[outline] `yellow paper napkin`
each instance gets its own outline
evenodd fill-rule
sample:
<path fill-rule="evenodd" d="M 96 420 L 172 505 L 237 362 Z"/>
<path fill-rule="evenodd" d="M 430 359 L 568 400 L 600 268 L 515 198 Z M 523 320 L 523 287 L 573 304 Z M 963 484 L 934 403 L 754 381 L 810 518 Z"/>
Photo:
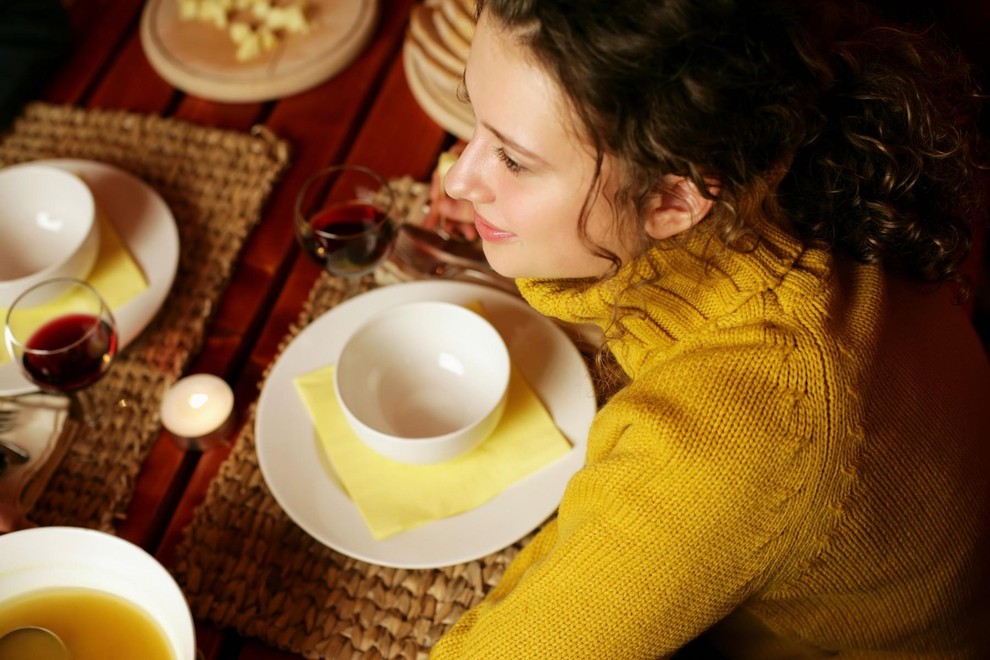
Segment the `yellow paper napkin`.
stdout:
<path fill-rule="evenodd" d="M 333 365 L 297 377 L 294 381 L 316 428 L 320 443 L 344 487 L 365 520 L 374 538 L 380 540 L 431 521 L 455 515 L 481 505 L 515 482 L 564 456 L 573 448 L 556 426 L 542 403 L 516 368 L 512 367 L 505 411 L 493 434 L 473 450 L 447 462 L 431 465 L 410 465 L 392 461 L 366 446 L 349 427 L 337 402 L 333 387 Z"/>
<path fill-rule="evenodd" d="M 100 233 L 98 255 L 93 267 L 86 279 L 102 296 L 111 310 L 115 310 L 148 288 L 148 282 L 145 274 L 121 239 L 113 225 L 97 205 L 96 215 Z M 57 300 L 36 308 L 38 314 L 49 316 L 63 304 L 65 300 Z M 4 343 L 0 341 L 0 365 L 10 361 Z M 0 319 L 5 318 L 7 310 L 0 307 Z"/>

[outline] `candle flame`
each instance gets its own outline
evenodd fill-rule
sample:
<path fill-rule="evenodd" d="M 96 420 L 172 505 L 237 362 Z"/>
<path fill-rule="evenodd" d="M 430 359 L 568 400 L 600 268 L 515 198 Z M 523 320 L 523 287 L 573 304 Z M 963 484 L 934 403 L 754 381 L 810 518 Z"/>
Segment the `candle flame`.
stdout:
<path fill-rule="evenodd" d="M 205 405 L 210 397 L 206 394 L 202 393 L 197 393 L 190 396 L 188 401 L 190 406 L 194 409 L 198 409 Z"/>

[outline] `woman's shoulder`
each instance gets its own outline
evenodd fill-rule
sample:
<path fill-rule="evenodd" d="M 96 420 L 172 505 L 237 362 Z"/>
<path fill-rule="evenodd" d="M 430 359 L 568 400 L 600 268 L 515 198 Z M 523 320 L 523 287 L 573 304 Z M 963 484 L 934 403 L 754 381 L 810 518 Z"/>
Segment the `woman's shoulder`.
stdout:
<path fill-rule="evenodd" d="M 768 463 L 793 461 L 798 447 L 803 453 L 801 460 L 817 463 L 810 471 L 830 469 L 828 451 L 813 449 L 835 440 L 840 433 L 834 420 L 862 417 L 861 400 L 845 396 L 869 369 L 869 342 L 858 329 L 852 341 L 830 326 L 836 322 L 826 302 L 808 302 L 791 310 L 771 292 L 752 304 L 764 307 L 763 315 L 740 314 L 737 318 L 722 320 L 716 327 L 644 362 L 627 385 L 615 394 L 600 414 L 602 422 L 623 430 L 627 437 L 642 435 L 646 442 L 655 442 L 680 455 L 694 454 L 713 462 L 728 454 L 741 463 L 751 460 L 757 472 Z M 859 313 L 861 320 L 878 315 L 872 304 Z"/>

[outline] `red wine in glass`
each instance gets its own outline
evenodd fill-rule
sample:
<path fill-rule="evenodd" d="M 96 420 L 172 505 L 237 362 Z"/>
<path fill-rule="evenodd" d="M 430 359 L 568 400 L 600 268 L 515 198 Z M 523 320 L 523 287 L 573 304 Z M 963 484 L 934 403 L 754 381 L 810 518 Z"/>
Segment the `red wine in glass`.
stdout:
<path fill-rule="evenodd" d="M 326 167 L 314 173 L 304 182 L 296 196 L 294 211 L 294 225 L 297 238 L 310 257 L 331 275 L 343 279 L 345 286 L 344 299 L 357 294 L 364 276 L 372 272 L 388 255 L 396 235 L 396 229 L 394 224 L 395 196 L 387 180 L 370 168 L 354 164 L 344 164 Z"/>
<path fill-rule="evenodd" d="M 395 229 L 384 210 L 377 205 L 352 202 L 318 211 L 308 219 L 308 231 L 302 231 L 301 243 L 313 259 L 330 272 L 343 277 L 356 277 L 372 271 L 387 254 L 394 239 Z"/>
<path fill-rule="evenodd" d="M 37 328 L 24 345 L 27 349 L 22 356 L 23 369 L 31 379 L 44 389 L 69 392 L 84 388 L 99 379 L 109 368 L 117 350 L 118 338 L 114 327 L 104 319 L 91 314 L 75 313 L 56 317 Z"/>
<path fill-rule="evenodd" d="M 28 381 L 45 391 L 65 393 L 72 401 L 71 414 L 76 415 L 87 425 L 94 427 L 107 417 L 92 399 L 90 386 L 108 371 L 117 353 L 119 341 L 114 316 L 98 291 L 85 281 L 73 278 L 55 278 L 38 283 L 22 292 L 10 306 L 5 317 L 4 338 L 7 353 Z M 126 397 L 119 396 L 114 409 L 126 407 Z"/>

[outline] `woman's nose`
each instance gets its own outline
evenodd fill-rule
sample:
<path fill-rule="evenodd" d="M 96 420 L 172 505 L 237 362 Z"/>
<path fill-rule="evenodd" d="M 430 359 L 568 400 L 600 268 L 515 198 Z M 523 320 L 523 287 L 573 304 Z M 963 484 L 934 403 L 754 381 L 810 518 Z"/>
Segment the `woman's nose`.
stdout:
<path fill-rule="evenodd" d="M 489 201 L 490 193 L 489 188 L 484 184 L 483 170 L 478 147 L 473 140 L 466 147 L 444 177 L 443 184 L 446 194 L 453 198 L 477 204 Z"/>

